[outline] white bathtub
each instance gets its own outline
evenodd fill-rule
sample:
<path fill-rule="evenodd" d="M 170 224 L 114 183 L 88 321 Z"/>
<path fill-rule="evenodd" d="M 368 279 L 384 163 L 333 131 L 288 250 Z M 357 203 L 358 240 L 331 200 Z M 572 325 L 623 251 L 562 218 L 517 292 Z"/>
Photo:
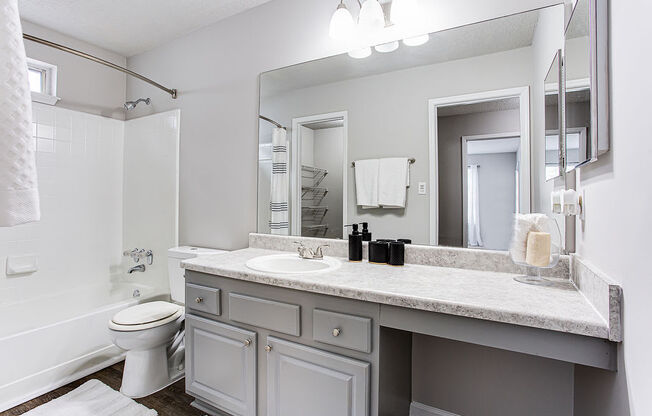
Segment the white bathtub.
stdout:
<path fill-rule="evenodd" d="M 124 283 L 107 286 L 89 286 L 25 302 L 0 306 L 0 359 L 2 363 L 0 373 L 0 412 L 121 360 L 124 353 L 111 343 L 108 331 L 108 321 L 118 311 L 131 305 L 145 301 L 170 298 L 148 286 Z M 135 290 L 140 295 L 134 297 Z"/>

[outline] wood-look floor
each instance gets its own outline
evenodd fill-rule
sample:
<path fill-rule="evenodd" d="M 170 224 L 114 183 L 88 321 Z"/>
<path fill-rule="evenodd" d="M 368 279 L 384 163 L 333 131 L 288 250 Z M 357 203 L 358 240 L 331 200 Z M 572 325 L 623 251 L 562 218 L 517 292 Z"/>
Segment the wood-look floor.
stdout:
<path fill-rule="evenodd" d="M 147 407 L 156 410 L 160 416 L 202 416 L 205 414 L 189 405 L 194 399 L 185 393 L 184 379 L 183 379 L 164 389 L 149 396 L 135 400 Z M 124 362 L 121 362 L 102 370 L 24 403 L 4 412 L 0 412 L 0 416 L 15 416 L 20 415 L 38 406 L 63 395 L 75 389 L 85 382 L 91 379 L 97 379 L 119 392 Z"/>

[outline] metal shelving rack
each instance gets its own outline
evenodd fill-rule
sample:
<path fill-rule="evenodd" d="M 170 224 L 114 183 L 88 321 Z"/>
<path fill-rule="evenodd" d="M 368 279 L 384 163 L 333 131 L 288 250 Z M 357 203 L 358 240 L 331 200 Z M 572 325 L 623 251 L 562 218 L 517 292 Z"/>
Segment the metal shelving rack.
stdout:
<path fill-rule="evenodd" d="M 320 185 L 328 173 L 326 169 L 306 165 L 302 165 L 301 170 L 302 187 L 301 188 L 302 195 L 301 216 L 302 235 L 315 237 L 324 236 L 328 230 L 328 224 L 323 222 L 328 209 L 327 205 L 321 204 L 328 191 L 328 189 Z"/>

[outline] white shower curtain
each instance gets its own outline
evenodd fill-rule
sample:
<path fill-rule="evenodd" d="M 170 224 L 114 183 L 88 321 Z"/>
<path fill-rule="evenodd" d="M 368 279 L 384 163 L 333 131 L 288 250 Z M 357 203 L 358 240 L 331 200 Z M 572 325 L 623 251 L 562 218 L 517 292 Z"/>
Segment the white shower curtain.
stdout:
<path fill-rule="evenodd" d="M 289 191 L 287 134 L 285 129 L 281 128 L 275 128 L 273 133 L 272 144 L 272 167 L 271 184 L 270 207 L 270 226 L 271 234 L 282 235 L 288 235 L 289 228 L 288 217 L 288 195 Z"/>
<path fill-rule="evenodd" d="M 468 194 L 467 198 L 468 234 L 468 247 L 481 247 L 484 245 L 482 239 L 481 234 L 479 206 L 479 190 L 478 165 L 470 165 L 467 169 L 468 186 L 467 189 Z"/>
<path fill-rule="evenodd" d="M 16 0 L 1 0 L 0 5 L 0 208 L 0 227 L 12 226 L 41 219 L 37 186 L 35 148 L 32 132 L 32 121 L 31 94 L 28 78 L 26 58 L 18 9 Z"/>

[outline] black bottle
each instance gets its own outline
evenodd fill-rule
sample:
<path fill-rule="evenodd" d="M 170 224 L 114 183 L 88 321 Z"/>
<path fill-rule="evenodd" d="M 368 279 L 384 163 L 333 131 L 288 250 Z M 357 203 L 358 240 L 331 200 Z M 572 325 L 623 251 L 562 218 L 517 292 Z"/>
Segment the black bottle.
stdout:
<path fill-rule="evenodd" d="M 363 222 L 362 225 L 362 241 L 366 241 L 368 242 L 372 241 L 372 234 L 368 229 L 368 224 L 367 222 Z"/>
<path fill-rule="evenodd" d="M 351 225 L 346 225 L 352 227 L 352 232 L 349 236 L 349 244 L 348 248 L 349 252 L 349 261 L 362 261 L 363 253 L 362 241 L 362 236 L 358 230 L 358 224 L 353 224 Z"/>
<path fill-rule="evenodd" d="M 404 266 L 404 259 L 405 243 L 400 241 L 397 241 L 389 243 L 389 257 L 388 264 L 396 266 Z"/>

